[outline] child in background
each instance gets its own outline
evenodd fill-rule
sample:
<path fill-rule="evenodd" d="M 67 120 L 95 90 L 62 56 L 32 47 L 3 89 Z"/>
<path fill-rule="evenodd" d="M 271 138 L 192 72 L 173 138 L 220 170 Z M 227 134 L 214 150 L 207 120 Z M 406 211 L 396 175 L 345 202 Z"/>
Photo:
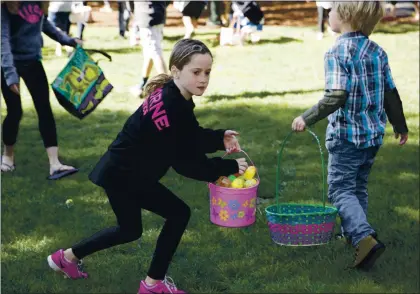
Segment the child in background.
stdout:
<path fill-rule="evenodd" d="M 318 30 L 317 39 L 319 40 L 323 39 L 325 30 L 325 22 L 328 21 L 328 14 L 331 9 L 332 3 L 333 2 L 316 1 L 316 3 L 318 14 Z"/>
<path fill-rule="evenodd" d="M 71 23 L 70 22 L 69 17 L 71 13 L 73 4 L 72 1 L 53 1 L 49 3 L 48 16 L 48 20 L 52 22 L 55 26 L 55 27 L 59 29 L 69 36 Z M 55 56 L 62 56 L 62 45 L 57 41 L 56 46 Z M 66 47 L 67 54 L 71 52 L 71 48 Z"/>
<path fill-rule="evenodd" d="M 329 115 L 326 136 L 326 147 L 329 153 L 328 174 L 328 198 L 338 210 L 344 235 L 356 249 L 356 255 L 352 267 L 357 268 L 370 269 L 385 249 L 385 245 L 377 239 L 377 234 L 367 221 L 368 197 L 368 178 L 376 155 L 383 142 L 387 116 L 394 129 L 395 137 L 400 139 L 400 145 L 404 145 L 408 138 L 408 131 L 400 98 L 393 80 L 386 52 L 368 37 L 383 15 L 382 3 L 374 1 L 333 2 L 329 20 L 332 30 L 342 34 L 331 49 L 325 55 L 325 91 L 323 100 L 292 121 L 292 130 L 303 131 L 307 125 L 311 125 Z"/>
<path fill-rule="evenodd" d="M 232 17 L 231 24 L 235 29 L 240 31 L 240 43 L 243 44 L 245 40 L 250 39 L 253 43 L 257 43 L 260 39 L 260 33 L 262 32 L 264 21 L 264 14 L 256 1 L 232 1 Z"/>
<path fill-rule="evenodd" d="M 143 56 L 142 78 L 139 84 L 131 88 L 131 92 L 134 96 L 141 97 L 144 88 L 151 74 L 153 67 L 154 66 L 158 74 L 167 73 L 166 65 L 164 60 L 162 47 L 163 37 L 163 29 L 166 17 L 166 1 L 146 1 L 144 2 L 136 1 L 134 8 L 134 22 L 139 29 L 140 41 L 142 46 Z"/>
<path fill-rule="evenodd" d="M 184 202 L 159 182 L 171 166 L 182 175 L 202 181 L 214 182 L 221 176 L 225 176 L 238 172 L 242 175 L 248 166 L 244 158 L 229 160 L 218 157 L 209 159 L 205 154 L 223 150 L 228 152 L 241 151 L 235 131 L 206 129 L 199 126 L 193 111 L 195 105 L 192 99 L 192 95 L 201 96 L 208 86 L 213 59 L 210 51 L 201 41 L 189 39 L 184 39 L 175 44 L 170 59 L 171 76 L 164 74 L 154 77 L 146 87 L 145 92 L 148 97 L 135 113 L 129 117 L 122 130 L 103 156 L 90 175 L 91 181 L 104 188 L 119 225 L 101 231 L 66 250 L 60 249 L 48 257 L 48 263 L 54 270 L 63 272 L 72 279 L 84 278 L 88 275 L 78 269 L 77 261 L 95 252 L 117 245 L 133 241 L 141 237 L 143 231 L 141 210 L 145 209 L 164 217 L 166 221 L 157 241 L 156 249 L 146 279 L 141 281 L 139 293 L 186 293 L 178 289 L 169 277 L 165 277 L 168 267 L 189 221 L 191 210 Z"/>

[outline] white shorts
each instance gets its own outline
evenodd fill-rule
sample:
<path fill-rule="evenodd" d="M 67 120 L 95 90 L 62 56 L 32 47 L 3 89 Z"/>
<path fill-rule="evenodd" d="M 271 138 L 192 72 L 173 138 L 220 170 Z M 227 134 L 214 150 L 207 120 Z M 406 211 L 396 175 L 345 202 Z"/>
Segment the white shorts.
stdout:
<path fill-rule="evenodd" d="M 148 56 L 153 57 L 157 55 L 162 55 L 163 51 L 162 48 L 163 34 L 163 30 L 164 24 L 159 24 L 161 25 L 157 25 L 147 28 L 140 28 L 139 32 L 140 36 L 140 41 L 143 48 L 143 52 L 145 56 Z"/>

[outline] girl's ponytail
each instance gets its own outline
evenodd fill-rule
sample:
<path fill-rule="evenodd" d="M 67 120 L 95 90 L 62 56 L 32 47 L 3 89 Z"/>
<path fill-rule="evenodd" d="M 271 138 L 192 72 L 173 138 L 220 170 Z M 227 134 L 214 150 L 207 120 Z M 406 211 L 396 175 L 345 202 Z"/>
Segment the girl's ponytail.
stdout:
<path fill-rule="evenodd" d="M 172 80 L 172 76 L 171 76 L 167 74 L 163 73 L 154 77 L 150 80 L 147 83 L 144 88 L 144 97 L 148 97 L 151 94 L 157 89 L 162 87 L 165 84 L 171 80 Z"/>

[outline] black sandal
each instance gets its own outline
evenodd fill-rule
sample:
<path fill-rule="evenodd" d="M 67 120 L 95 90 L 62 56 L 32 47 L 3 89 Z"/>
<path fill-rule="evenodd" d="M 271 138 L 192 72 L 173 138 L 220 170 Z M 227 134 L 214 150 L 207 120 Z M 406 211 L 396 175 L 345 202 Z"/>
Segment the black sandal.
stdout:
<path fill-rule="evenodd" d="M 67 169 L 65 170 L 60 168 L 56 170 L 53 173 L 46 178 L 49 180 L 57 180 L 73 174 L 78 172 L 79 171 L 77 168 Z"/>

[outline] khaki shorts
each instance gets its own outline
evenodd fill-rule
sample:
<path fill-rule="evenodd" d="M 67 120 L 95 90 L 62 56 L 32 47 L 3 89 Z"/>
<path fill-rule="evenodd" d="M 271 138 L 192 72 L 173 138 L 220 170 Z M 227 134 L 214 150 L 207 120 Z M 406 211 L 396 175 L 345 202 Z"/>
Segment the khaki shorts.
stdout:
<path fill-rule="evenodd" d="M 140 28 L 140 41 L 143 48 L 143 52 L 145 56 L 153 57 L 157 55 L 162 55 L 163 51 L 162 48 L 163 34 L 163 30 L 164 24 L 159 24 L 161 25 L 156 25 L 149 28 Z"/>

